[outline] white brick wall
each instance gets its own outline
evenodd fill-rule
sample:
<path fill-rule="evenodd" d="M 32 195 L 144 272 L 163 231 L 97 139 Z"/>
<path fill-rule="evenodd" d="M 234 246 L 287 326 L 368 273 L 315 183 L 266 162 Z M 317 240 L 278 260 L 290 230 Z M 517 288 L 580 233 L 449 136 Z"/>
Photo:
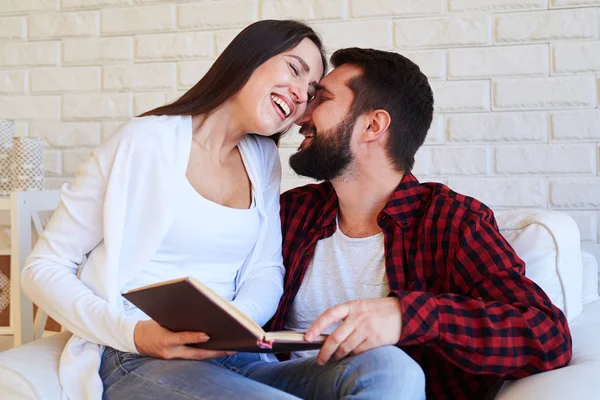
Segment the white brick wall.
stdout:
<path fill-rule="evenodd" d="M 571 214 L 582 229 L 582 239 L 589 244 L 598 243 L 600 216 L 600 0 L 134 0 L 0 0 L 0 118 L 16 119 L 18 135 L 44 136 L 47 145 L 46 158 L 47 187 L 54 188 L 70 178 L 92 149 L 113 133 L 128 118 L 170 101 L 197 82 L 228 43 L 245 25 L 262 18 L 297 18 L 307 20 L 321 33 L 328 51 L 349 45 L 395 50 L 418 63 L 430 79 L 436 98 L 436 115 L 424 147 L 418 152 L 415 169 L 418 178 L 446 183 L 458 191 L 474 196 L 497 209 L 528 207 L 559 209 Z M 286 162 L 301 140 L 294 131 L 282 139 L 283 189 L 309 182 L 294 175 Z"/>
<path fill-rule="evenodd" d="M 395 45 L 399 48 L 453 47 L 481 45 L 480 46 L 491 44 L 491 17 L 485 15 L 467 16 L 452 16 L 448 16 L 439 18 L 419 18 L 403 19 L 395 21 L 394 26 L 394 33 Z"/>
<path fill-rule="evenodd" d="M 527 45 L 525 46 L 511 46 L 465 49 L 452 49 L 448 51 L 448 78 L 455 79 L 466 79 L 502 76 L 547 76 L 549 72 L 549 50 L 547 45 Z"/>
<path fill-rule="evenodd" d="M 188 29 L 198 29 L 207 30 L 235 27 L 243 27 L 256 20 L 257 16 L 257 9 L 253 0 L 206 0 L 202 1 L 196 1 L 189 4 L 182 4 L 177 7 L 177 22 L 179 28 Z"/>
<path fill-rule="evenodd" d="M 548 5 L 548 0 L 480 0 L 476 1 L 468 0 L 448 0 L 448 9 L 451 11 L 478 11 L 482 12 L 505 11 L 524 10 L 547 9 Z"/>
<path fill-rule="evenodd" d="M 494 17 L 495 39 L 496 43 L 541 42 L 560 40 L 598 39 L 598 31 L 597 10 L 591 10 L 582 8 L 523 13 L 513 13 L 501 14 Z"/>
<path fill-rule="evenodd" d="M 2 19 L 2 26 L 0 32 L 0 40 L 21 40 L 25 38 L 26 32 L 26 18 L 21 16 L 14 17 L 7 17 Z"/>
<path fill-rule="evenodd" d="M 98 29 L 97 24 L 98 17 L 96 12 L 73 12 L 33 14 L 28 17 L 28 34 L 30 39 L 36 39 L 57 38 L 75 36 L 92 36 L 96 34 Z"/>
<path fill-rule="evenodd" d="M 262 0 L 260 3 L 260 14 L 262 19 L 270 19 L 274 18 L 283 19 L 291 18 L 309 20 L 341 19 L 344 13 L 343 0 L 331 0 L 327 1 L 317 0 Z"/>
<path fill-rule="evenodd" d="M 88 67 L 64 67 L 32 68 L 30 71 L 30 91 L 35 94 L 48 93 L 79 92 L 99 91 L 100 87 L 100 75 L 101 67 L 90 66 Z"/>
<path fill-rule="evenodd" d="M 133 38 L 122 37 L 116 38 L 71 39 L 62 40 L 62 64 L 67 65 L 73 64 L 80 65 L 100 65 L 114 63 L 126 63 L 132 60 L 133 48 Z"/>
<path fill-rule="evenodd" d="M 199 58 L 207 57 L 211 55 L 212 48 L 211 37 L 210 33 L 204 32 L 190 32 L 186 34 L 176 33 L 172 34 L 148 35 L 137 37 L 135 47 L 135 59 L 141 61 L 158 61 L 166 59 L 176 59 Z"/>

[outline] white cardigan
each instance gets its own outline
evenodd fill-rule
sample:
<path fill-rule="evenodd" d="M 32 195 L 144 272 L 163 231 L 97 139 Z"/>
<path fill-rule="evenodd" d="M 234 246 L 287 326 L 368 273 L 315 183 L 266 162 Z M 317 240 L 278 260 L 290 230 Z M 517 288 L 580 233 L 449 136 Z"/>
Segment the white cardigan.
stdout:
<path fill-rule="evenodd" d="M 72 185 L 64 185 L 61 194 L 61 202 L 25 264 L 22 279 L 23 290 L 35 303 L 74 335 L 67 344 L 60 359 L 59 373 L 64 399 L 101 399 L 102 383 L 98 373 L 103 346 L 110 346 L 122 351 L 137 352 L 133 336 L 137 320 L 124 312 L 120 288 L 147 265 L 168 231 L 178 205 L 178 192 L 183 184 L 187 184 L 185 175 L 192 143 L 192 117 L 153 116 L 133 119 L 124 125 L 93 153 L 81 166 Z M 274 314 L 283 289 L 282 284 L 284 271 L 281 253 L 282 240 L 279 213 L 279 190 L 281 170 L 277 148 L 271 139 L 247 135 L 238 145 L 252 184 L 257 188 L 255 200 L 260 216 L 260 228 L 256 245 L 237 276 L 235 305 L 261 326 Z"/>

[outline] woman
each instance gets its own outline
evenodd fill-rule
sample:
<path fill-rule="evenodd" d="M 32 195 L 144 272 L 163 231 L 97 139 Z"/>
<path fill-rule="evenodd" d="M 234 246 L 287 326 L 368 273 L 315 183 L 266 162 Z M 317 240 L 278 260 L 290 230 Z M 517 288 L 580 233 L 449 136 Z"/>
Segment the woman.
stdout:
<path fill-rule="evenodd" d="M 177 380 L 193 381 L 199 377 L 184 374 L 198 369 L 199 361 L 163 360 L 167 359 L 199 360 L 218 377 L 235 367 L 237 356 L 189 347 L 185 344 L 209 340 L 203 333 L 167 331 L 123 299 L 121 293 L 139 286 L 190 275 L 198 278 L 262 326 L 274 314 L 282 291 L 283 272 L 279 212 L 280 165 L 275 139 L 302 115 L 327 65 L 320 40 L 312 29 L 297 21 L 267 21 L 253 23 L 237 36 L 198 83 L 174 103 L 153 110 L 126 123 L 82 165 L 73 184 L 62 188 L 62 201 L 29 258 L 22 273 L 22 286 L 31 299 L 73 334 L 60 360 L 59 378 L 68 399 L 99 399 L 105 389 L 105 398 L 188 398 Z M 124 371 L 122 363 L 135 357 L 146 367 Z M 257 383 L 253 382 L 256 399 L 271 396 Z"/>

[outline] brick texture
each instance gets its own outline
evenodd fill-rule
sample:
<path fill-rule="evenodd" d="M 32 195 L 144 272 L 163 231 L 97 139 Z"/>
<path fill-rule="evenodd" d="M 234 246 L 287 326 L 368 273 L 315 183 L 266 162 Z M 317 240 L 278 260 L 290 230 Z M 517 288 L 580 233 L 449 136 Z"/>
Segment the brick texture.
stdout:
<path fill-rule="evenodd" d="M 115 132 L 129 118 L 176 99 L 199 81 L 222 51 L 244 27 L 256 20 L 293 18 L 307 21 L 320 34 L 329 55 L 338 48 L 354 46 L 383 49 L 400 53 L 417 63 L 430 82 L 435 95 L 435 116 L 423 146 L 417 154 L 414 173 L 421 179 L 446 183 L 459 192 L 474 196 L 495 208 L 544 208 L 564 210 L 578 222 L 584 242 L 598 244 L 600 209 L 600 0 L 116 0 L 0 0 L 0 118 L 15 119 L 18 135 L 42 136 L 46 142 L 47 188 L 55 188 L 72 179 L 77 167 L 92 149 Z M 302 140 L 295 127 L 281 139 L 280 148 L 283 172 L 282 190 L 311 182 L 292 173 L 287 161 Z"/>

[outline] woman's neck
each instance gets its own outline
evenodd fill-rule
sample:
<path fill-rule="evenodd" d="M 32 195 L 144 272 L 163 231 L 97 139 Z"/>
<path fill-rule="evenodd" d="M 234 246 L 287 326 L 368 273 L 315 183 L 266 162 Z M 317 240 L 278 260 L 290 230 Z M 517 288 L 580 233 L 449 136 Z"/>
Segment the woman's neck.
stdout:
<path fill-rule="evenodd" d="M 231 117 L 234 113 L 230 105 L 225 104 L 207 114 L 192 116 L 192 137 L 194 142 L 204 150 L 216 161 L 222 163 L 227 161 L 245 134 L 238 121 Z"/>

